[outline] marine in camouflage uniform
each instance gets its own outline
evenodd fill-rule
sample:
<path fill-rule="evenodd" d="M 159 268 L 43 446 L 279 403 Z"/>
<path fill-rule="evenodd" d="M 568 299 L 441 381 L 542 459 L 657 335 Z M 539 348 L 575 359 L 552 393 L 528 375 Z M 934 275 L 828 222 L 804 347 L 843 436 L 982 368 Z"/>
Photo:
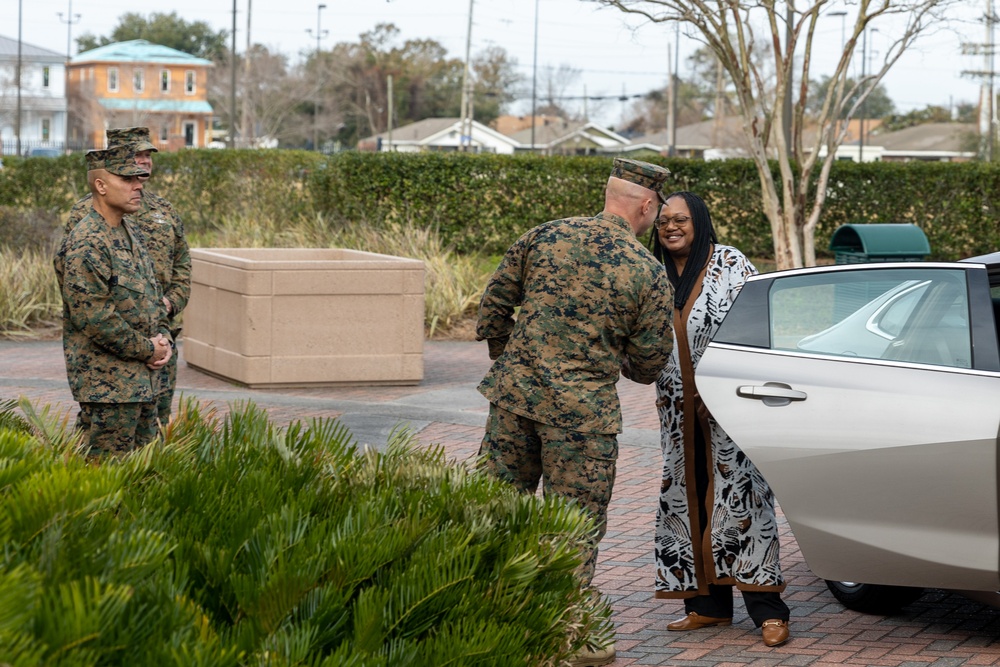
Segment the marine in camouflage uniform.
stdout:
<path fill-rule="evenodd" d="M 103 170 L 95 178 L 121 180 L 104 186 L 100 209 L 92 207 L 82 220 L 65 236 L 53 261 L 63 300 L 63 343 L 68 379 L 74 399 L 81 404 L 77 426 L 85 431 L 92 453 L 126 451 L 150 441 L 156 435 L 156 400 L 161 369 L 152 367 L 170 352 L 169 332 L 162 295 L 153 272 L 153 266 L 133 223 L 121 215 L 138 201 L 121 204 L 141 184 L 134 179 L 149 173 L 136 164 L 132 150 L 124 146 L 87 153 L 88 171 Z M 98 183 L 91 179 L 93 190 Z"/>
<path fill-rule="evenodd" d="M 478 389 L 490 402 L 490 412 L 480 452 L 488 472 L 531 494 L 542 479 L 544 492 L 571 498 L 593 515 L 597 528 L 589 556 L 580 573 L 585 585 L 589 585 L 595 572 L 597 545 L 605 533 L 607 510 L 613 490 L 622 420 L 616 385 L 620 373 L 640 383 L 651 384 L 668 361 L 672 350 L 672 289 L 662 266 L 635 237 L 649 231 L 658 211 L 668 170 L 648 163 L 616 158 L 606 191 L 605 209 L 595 217 L 579 217 L 547 222 L 522 235 L 507 251 L 485 290 L 479 309 L 476 340 L 486 340 L 494 363 Z"/>
<path fill-rule="evenodd" d="M 134 214 L 130 215 L 152 261 L 156 277 L 167 303 L 172 338 L 176 340 L 180 333 L 178 317 L 185 308 L 190 296 L 191 260 L 182 220 L 168 201 L 143 188 L 141 208 Z M 139 164 L 151 171 L 152 163 L 149 153 L 158 151 L 150 140 L 149 129 L 144 127 L 107 129 L 108 148 L 127 144 L 132 146 Z M 176 353 L 161 373 L 160 384 L 161 389 L 157 399 L 158 418 L 163 426 L 169 421 L 176 383 L 178 361 Z M 67 235 L 92 209 L 92 195 L 89 194 L 74 205 L 69 214 L 65 228 Z"/>

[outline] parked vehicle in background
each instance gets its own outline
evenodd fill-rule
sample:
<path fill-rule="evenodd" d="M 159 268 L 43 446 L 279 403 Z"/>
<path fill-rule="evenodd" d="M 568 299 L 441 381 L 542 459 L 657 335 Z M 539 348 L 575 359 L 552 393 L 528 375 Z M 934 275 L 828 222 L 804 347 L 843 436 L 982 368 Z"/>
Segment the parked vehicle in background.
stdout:
<path fill-rule="evenodd" d="M 767 477 L 807 563 L 844 605 L 861 611 L 886 612 L 914 601 L 926 587 L 953 590 L 1000 607 L 1000 490 L 997 453 L 1000 428 L 1000 252 L 959 262 L 914 262 L 841 265 L 763 274 L 748 281 L 697 367 L 697 386 L 711 413 Z"/>
<path fill-rule="evenodd" d="M 53 158 L 60 157 L 64 154 L 62 150 L 48 147 L 32 147 L 27 153 L 26 157 L 40 157 Z"/>

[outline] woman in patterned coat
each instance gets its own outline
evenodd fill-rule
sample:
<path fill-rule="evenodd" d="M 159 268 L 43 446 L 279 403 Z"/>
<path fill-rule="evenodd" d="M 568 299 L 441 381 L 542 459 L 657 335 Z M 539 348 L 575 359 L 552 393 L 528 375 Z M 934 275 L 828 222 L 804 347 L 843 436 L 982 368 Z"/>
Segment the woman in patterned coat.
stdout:
<path fill-rule="evenodd" d="M 764 644 L 775 647 L 788 641 L 789 609 L 779 596 L 785 585 L 779 563 L 779 544 L 773 494 L 762 475 L 707 411 L 695 389 L 694 372 L 703 353 L 746 279 L 758 271 L 737 248 L 718 244 L 707 207 L 697 195 L 686 191 L 669 195 L 658 216 L 652 240 L 652 252 L 664 264 L 675 291 L 674 316 L 674 349 L 671 360 L 656 381 L 658 413 L 661 425 L 661 445 L 664 462 L 655 536 L 656 598 L 683 598 L 687 616 L 667 625 L 670 631 L 684 631 L 731 624 L 733 615 L 733 585 L 741 591 L 750 618 L 761 628 Z"/>

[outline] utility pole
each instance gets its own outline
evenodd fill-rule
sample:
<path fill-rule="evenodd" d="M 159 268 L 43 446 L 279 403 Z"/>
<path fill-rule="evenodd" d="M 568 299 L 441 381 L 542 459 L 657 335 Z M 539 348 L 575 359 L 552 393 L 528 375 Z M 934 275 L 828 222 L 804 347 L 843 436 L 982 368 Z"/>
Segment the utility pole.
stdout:
<path fill-rule="evenodd" d="M 22 10 L 23 0 L 18 0 L 18 40 L 16 70 L 16 86 L 17 90 L 16 105 L 15 130 L 16 140 L 16 155 L 21 156 L 21 124 L 22 102 L 22 87 L 21 83 L 22 63 Z"/>
<path fill-rule="evenodd" d="M 677 88 L 679 81 L 678 71 L 679 63 L 679 22 L 675 22 L 675 36 L 673 65 L 672 69 L 668 52 L 668 71 L 670 78 L 668 101 L 669 105 L 668 130 L 669 139 L 668 154 L 669 157 L 676 157 L 677 153 L 677 136 L 678 92 Z"/>
<path fill-rule="evenodd" d="M 981 79 L 979 116 L 980 147 L 986 161 L 992 161 L 995 150 L 995 139 L 997 128 L 997 117 L 994 86 L 995 71 L 994 58 L 995 47 L 993 33 L 993 27 L 998 19 L 994 13 L 992 0 L 986 0 L 986 13 L 984 19 L 986 31 L 985 44 L 962 44 L 962 52 L 966 55 L 984 55 L 984 70 L 962 71 L 963 76 Z"/>
<path fill-rule="evenodd" d="M 863 101 L 859 109 L 859 163 L 863 163 L 863 154 L 865 138 L 865 104 Z M 861 79 L 862 93 L 865 84 L 867 57 L 867 25 L 862 30 L 863 41 L 862 46 L 862 60 Z"/>
<path fill-rule="evenodd" d="M 535 0 L 535 7 L 534 45 L 533 63 L 532 86 L 531 137 L 531 150 L 534 154 L 535 146 L 536 108 L 537 74 L 538 29 L 539 9 L 539 0 Z"/>
<path fill-rule="evenodd" d="M 387 76 L 387 95 L 388 99 L 387 120 L 387 129 L 388 151 L 392 153 L 392 141 L 393 119 L 393 100 L 394 96 L 393 91 L 393 77 L 391 74 Z"/>
<path fill-rule="evenodd" d="M 325 30 L 321 30 L 321 11 L 326 8 L 326 4 L 319 3 L 317 11 L 317 27 L 315 32 L 316 42 L 316 49 L 314 59 L 316 70 L 316 97 L 314 101 L 314 113 L 313 146 L 314 150 L 320 151 L 318 122 L 322 83 L 320 56 L 321 50 L 321 39 L 329 32 Z M 312 30 L 307 29 L 306 32 L 312 34 Z"/>
<path fill-rule="evenodd" d="M 232 11 L 232 26 L 231 49 L 230 105 L 228 142 L 228 147 L 231 149 L 235 147 L 236 120 L 236 69 L 237 65 L 236 52 L 236 34 L 237 4 L 236 0 L 233 0 Z"/>
<path fill-rule="evenodd" d="M 472 96 L 470 77 L 471 31 L 472 29 L 474 0 L 469 0 L 469 6 L 465 60 L 465 64 L 462 87 L 461 112 L 460 150 L 464 152 L 471 150 L 472 114 Z"/>
<path fill-rule="evenodd" d="M 244 142 L 244 147 L 250 147 L 250 141 L 253 137 L 253 131 L 250 110 L 251 104 L 250 87 L 251 65 L 251 4 L 252 0 L 247 0 L 248 4 L 247 13 L 246 36 L 246 45 L 244 57 L 243 94 L 243 101 L 241 125 L 241 136 Z"/>
<path fill-rule="evenodd" d="M 785 82 L 785 88 L 782 113 L 783 135 L 786 153 L 790 149 L 792 132 L 792 89 L 794 82 L 794 51 L 791 47 L 793 31 L 792 26 L 794 14 L 791 0 L 787 0 L 785 41 L 787 56 L 787 68 L 788 76 Z"/>

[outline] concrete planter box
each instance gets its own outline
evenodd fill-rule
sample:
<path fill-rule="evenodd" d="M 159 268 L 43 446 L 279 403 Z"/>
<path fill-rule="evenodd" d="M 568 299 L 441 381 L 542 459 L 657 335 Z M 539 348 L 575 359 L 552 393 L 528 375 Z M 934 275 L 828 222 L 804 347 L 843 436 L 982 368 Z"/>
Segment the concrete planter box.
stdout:
<path fill-rule="evenodd" d="M 192 285 L 190 302 L 184 312 L 183 357 L 192 367 L 254 388 L 359 384 L 416 384 L 423 378 L 424 266 L 422 261 L 344 249 L 266 249 L 192 249 Z"/>

